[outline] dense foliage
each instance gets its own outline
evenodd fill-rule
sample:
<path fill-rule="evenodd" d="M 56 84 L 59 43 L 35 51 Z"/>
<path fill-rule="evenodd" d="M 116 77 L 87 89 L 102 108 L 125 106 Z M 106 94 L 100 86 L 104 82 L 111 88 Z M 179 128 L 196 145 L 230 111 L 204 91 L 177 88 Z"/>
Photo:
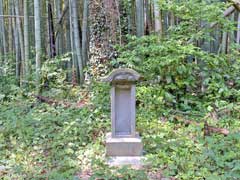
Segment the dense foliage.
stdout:
<path fill-rule="evenodd" d="M 135 39 L 122 49 L 123 52 L 117 63 L 123 64 L 129 67 L 132 67 L 141 72 L 145 79 L 143 83 L 146 86 L 152 85 L 152 89 L 156 89 L 156 94 L 166 107 L 166 105 L 186 111 L 203 111 L 207 108 L 224 106 L 228 103 L 234 103 L 239 101 L 239 96 L 240 80 L 238 75 L 239 71 L 240 63 L 239 59 L 233 58 L 236 57 L 234 53 L 230 55 L 218 55 L 206 52 L 190 44 L 184 44 L 177 40 L 173 39 L 159 41 L 157 35 L 140 39 Z M 202 103 L 203 100 L 206 103 Z"/>
<path fill-rule="evenodd" d="M 182 18 L 181 22 L 175 26 L 165 30 L 163 38 L 156 34 L 139 38 L 130 35 L 125 45 L 117 47 L 119 57 L 108 62 L 102 60 L 88 67 L 85 71 L 89 78 L 86 84 L 80 87 L 73 83 L 69 84 L 69 72 L 63 70 L 69 60 L 69 54 L 46 60 L 42 65 L 40 87 L 40 94 L 36 93 L 33 82 L 29 81 L 20 88 L 15 77 L 14 67 L 10 56 L 9 62 L 0 72 L 0 177 L 5 180 L 16 179 L 82 179 L 88 177 L 92 179 L 134 179 L 139 180 L 168 178 L 189 180 L 193 179 L 226 180 L 240 179 L 240 79 L 239 75 L 240 69 L 239 51 L 236 44 L 232 43 L 227 54 L 221 53 L 216 49 L 211 51 L 206 49 L 207 44 L 217 41 L 211 34 L 211 30 L 204 25 L 200 27 L 199 22 L 210 24 L 216 21 L 222 29 L 218 30 L 232 32 L 234 26 L 228 19 L 221 17 L 226 4 L 215 1 L 199 1 L 195 0 L 171 1 L 159 0 L 160 6 L 163 13 L 169 11 Z M 144 77 L 143 81 L 137 84 L 137 130 L 143 139 L 145 160 L 145 166 L 138 170 L 127 167 L 116 168 L 107 166 L 105 156 L 105 134 L 110 131 L 110 107 L 109 86 L 99 81 L 99 74 L 105 74 L 117 67 L 129 67 L 135 69 Z M 205 132 L 208 126 L 226 129 L 230 132 L 226 135 L 214 132 Z M 200 47 L 196 45 L 198 41 L 204 42 Z M 29 79 L 34 78 L 34 74 Z"/>

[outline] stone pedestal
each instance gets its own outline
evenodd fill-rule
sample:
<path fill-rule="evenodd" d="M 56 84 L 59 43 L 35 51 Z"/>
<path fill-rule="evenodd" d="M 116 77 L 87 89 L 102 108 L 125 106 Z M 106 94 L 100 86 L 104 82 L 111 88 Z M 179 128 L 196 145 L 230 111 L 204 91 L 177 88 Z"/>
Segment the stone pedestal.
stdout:
<path fill-rule="evenodd" d="M 128 164 L 133 165 L 140 164 L 140 160 L 142 155 L 143 147 L 142 142 L 140 136 L 136 133 L 135 128 L 136 104 L 135 93 L 136 89 L 135 84 L 140 78 L 140 75 L 136 71 L 129 69 L 117 69 L 112 72 L 109 76 L 103 79 L 105 82 L 109 82 L 112 86 L 111 91 L 111 118 L 112 132 L 107 134 L 106 141 L 106 155 L 111 158 L 109 161 L 110 165 L 117 165 Z"/>
<path fill-rule="evenodd" d="M 109 158 L 108 164 L 111 166 L 116 166 L 131 165 L 133 168 L 138 169 L 142 168 L 143 162 L 142 164 L 143 159 L 144 161 L 143 156 L 113 156 Z"/>
<path fill-rule="evenodd" d="M 106 155 L 109 156 L 141 156 L 142 154 L 143 147 L 141 139 L 139 136 L 127 138 L 122 137 L 120 138 L 112 137 L 110 132 L 109 134 L 108 132 L 106 139 Z"/>

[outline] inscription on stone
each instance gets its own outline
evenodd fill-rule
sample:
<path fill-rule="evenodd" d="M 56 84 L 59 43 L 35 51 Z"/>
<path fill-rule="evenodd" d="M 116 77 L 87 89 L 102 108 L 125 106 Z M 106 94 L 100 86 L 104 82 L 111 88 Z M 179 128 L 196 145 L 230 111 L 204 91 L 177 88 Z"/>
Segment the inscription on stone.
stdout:
<path fill-rule="evenodd" d="M 136 101 L 135 95 L 136 87 L 136 82 L 140 79 L 140 75 L 135 71 L 131 69 L 123 68 L 125 69 L 115 69 L 111 74 L 102 80 L 111 84 L 111 121 L 112 129 L 111 133 L 107 133 L 106 146 L 106 152 L 107 156 L 117 157 L 122 156 L 120 157 L 127 156 L 128 158 L 133 156 L 137 157 L 142 155 L 142 144 L 141 139 L 135 131 Z"/>
<path fill-rule="evenodd" d="M 115 122 L 116 120 L 115 127 L 115 134 L 116 136 L 127 135 L 131 135 L 131 91 L 130 87 L 124 88 L 126 87 L 117 86 L 115 92 Z"/>

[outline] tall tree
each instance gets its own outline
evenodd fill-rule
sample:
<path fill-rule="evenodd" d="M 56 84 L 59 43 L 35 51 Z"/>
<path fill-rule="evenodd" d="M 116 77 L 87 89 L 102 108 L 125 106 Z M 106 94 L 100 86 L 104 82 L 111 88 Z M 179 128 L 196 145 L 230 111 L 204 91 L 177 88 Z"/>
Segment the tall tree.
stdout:
<path fill-rule="evenodd" d="M 144 35 L 144 0 L 136 0 L 136 14 L 137 20 L 136 24 L 137 28 L 137 36 L 140 37 Z"/>
<path fill-rule="evenodd" d="M 117 36 L 119 21 L 118 5 L 118 4 L 119 3 L 114 0 L 102 0 L 105 13 L 105 27 L 107 27 L 107 29 L 105 32 L 105 38 L 106 38 L 104 42 L 105 48 L 108 48 L 110 41 L 112 45 L 113 44 L 117 43 L 118 36 Z M 118 32 L 121 33 L 121 31 Z M 120 35 L 119 37 L 121 38 Z"/>
<path fill-rule="evenodd" d="M 50 53 L 50 57 L 52 58 L 56 56 L 55 41 L 54 28 L 53 21 L 52 6 L 50 2 L 49 1 L 47 5 L 48 7 L 48 30 L 49 36 L 48 34 L 49 38 Z"/>
<path fill-rule="evenodd" d="M 79 70 L 80 76 L 80 85 L 82 85 L 84 81 L 83 65 L 82 56 L 81 48 L 80 43 L 80 37 L 79 33 L 80 35 L 78 20 L 78 15 L 77 4 L 76 0 L 70 0 L 72 3 L 72 15 L 73 25 L 74 39 L 75 51 L 77 58 Z"/>
<path fill-rule="evenodd" d="M 1 14 L 0 19 L 0 42 L 2 42 L 3 53 L 4 57 L 7 53 L 6 40 L 5 36 L 6 37 L 4 24 L 4 20 L 3 16 L 4 12 L 3 10 L 4 10 L 3 4 L 3 0 L 0 0 L 0 16 Z M 1 48 L 0 50 L 1 52 Z M 1 60 L 1 56 L 0 58 Z"/>
<path fill-rule="evenodd" d="M 151 1 L 150 0 L 146 0 L 145 2 L 146 16 L 145 34 L 148 35 L 149 35 L 152 30 L 151 17 Z"/>
<path fill-rule="evenodd" d="M 16 21 L 14 17 L 13 19 L 13 23 L 12 21 L 13 26 L 14 40 L 15 55 L 15 59 L 16 67 L 15 66 L 16 74 L 16 78 L 18 82 L 19 85 L 20 79 L 20 71 L 21 67 L 20 69 L 21 65 L 20 56 L 20 52 L 19 47 L 20 49 L 19 40 L 18 34 L 19 36 L 16 26 Z M 11 3 L 12 7 L 11 9 L 12 13 L 10 14 L 15 15 L 14 8 L 12 0 Z"/>
<path fill-rule="evenodd" d="M 160 34 L 161 36 L 162 34 L 162 25 L 160 11 L 159 7 L 158 2 L 157 0 L 154 0 L 154 16 L 155 28 L 155 32 Z"/>
<path fill-rule="evenodd" d="M 8 53 L 12 53 L 14 49 L 13 46 L 14 45 L 13 40 L 13 30 L 12 25 L 13 27 L 12 22 L 13 24 L 12 19 L 10 16 L 8 19 Z M 11 17 L 12 11 L 12 0 L 8 0 L 8 13 Z"/>
<path fill-rule="evenodd" d="M 15 4 L 16 21 L 16 26 L 18 34 L 20 46 L 21 62 L 22 60 L 21 66 L 21 70 L 22 70 L 21 74 L 24 80 L 25 74 L 25 61 L 24 48 L 24 44 L 23 35 L 21 23 L 19 9 L 19 0 L 15 0 L 14 3 L 15 1 L 14 6 Z M 20 83 L 21 85 L 21 82 Z"/>
<path fill-rule="evenodd" d="M 131 0 L 128 0 L 128 7 L 127 5 L 128 9 L 127 17 L 128 21 L 128 34 L 131 34 L 132 30 L 132 16 L 131 18 L 132 14 L 131 11 L 132 13 L 131 8 L 132 10 L 131 4 Z"/>
<path fill-rule="evenodd" d="M 237 30 L 237 34 L 236 43 L 240 45 L 240 11 L 238 14 L 238 24 L 237 22 L 238 25 Z M 239 49 L 240 49 L 240 48 L 239 47 Z"/>
<path fill-rule="evenodd" d="M 29 73 L 29 65 L 30 67 L 29 58 L 29 25 L 28 21 L 29 23 L 28 15 L 29 17 L 28 12 L 28 0 L 24 0 L 24 46 L 25 54 L 24 52 L 25 56 L 25 73 L 28 77 Z"/>
<path fill-rule="evenodd" d="M 73 29 L 72 14 L 72 4 L 71 0 L 69 0 L 69 22 L 68 20 L 69 26 L 70 42 L 72 43 L 70 43 L 72 55 L 72 78 L 71 78 L 73 86 L 74 85 L 78 84 L 77 83 L 76 81 L 79 79 L 76 79 L 80 77 L 76 76 L 78 69 L 76 55 L 74 52 L 74 47 L 73 32 L 74 34 Z M 68 65 L 70 65 L 69 63 Z"/>
<path fill-rule="evenodd" d="M 40 85 L 40 78 L 41 62 L 41 31 L 40 13 L 40 1 L 38 0 L 34 0 L 34 12 L 35 28 L 35 43 L 36 59 L 36 83 L 38 89 Z"/>
<path fill-rule="evenodd" d="M 62 33 L 63 28 L 61 28 L 56 38 L 56 51 L 58 55 L 59 55 L 63 53 L 63 31 Z M 62 0 L 55 0 L 55 4 L 56 12 L 57 20 L 60 21 L 62 15 L 61 14 Z"/>
<path fill-rule="evenodd" d="M 82 36 L 82 53 L 84 67 L 87 64 L 88 60 L 88 16 L 89 12 L 88 7 L 88 0 L 84 0 L 84 8 L 83 15 Z"/>
<path fill-rule="evenodd" d="M 223 54 L 227 53 L 228 45 L 228 33 L 227 32 L 223 32 L 222 37 L 222 52 Z"/>

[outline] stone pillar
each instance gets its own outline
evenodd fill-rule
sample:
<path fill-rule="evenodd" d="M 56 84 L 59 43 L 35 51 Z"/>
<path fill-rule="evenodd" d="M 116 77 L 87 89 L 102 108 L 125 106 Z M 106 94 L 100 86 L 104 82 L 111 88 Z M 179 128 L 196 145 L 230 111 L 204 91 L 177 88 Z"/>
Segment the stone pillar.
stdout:
<path fill-rule="evenodd" d="M 138 158 L 142 155 L 143 147 L 141 139 L 138 134 L 135 130 L 136 103 L 135 94 L 136 88 L 135 83 L 140 79 L 140 75 L 136 71 L 129 69 L 123 68 L 125 69 L 115 69 L 111 74 L 102 80 L 110 83 L 112 87 L 111 90 L 111 123 L 112 129 L 111 133 L 107 133 L 106 144 L 106 155 L 112 157 L 112 159 L 116 158 L 121 160 L 124 164 L 131 164 L 134 160 L 134 164 L 139 163 Z"/>

